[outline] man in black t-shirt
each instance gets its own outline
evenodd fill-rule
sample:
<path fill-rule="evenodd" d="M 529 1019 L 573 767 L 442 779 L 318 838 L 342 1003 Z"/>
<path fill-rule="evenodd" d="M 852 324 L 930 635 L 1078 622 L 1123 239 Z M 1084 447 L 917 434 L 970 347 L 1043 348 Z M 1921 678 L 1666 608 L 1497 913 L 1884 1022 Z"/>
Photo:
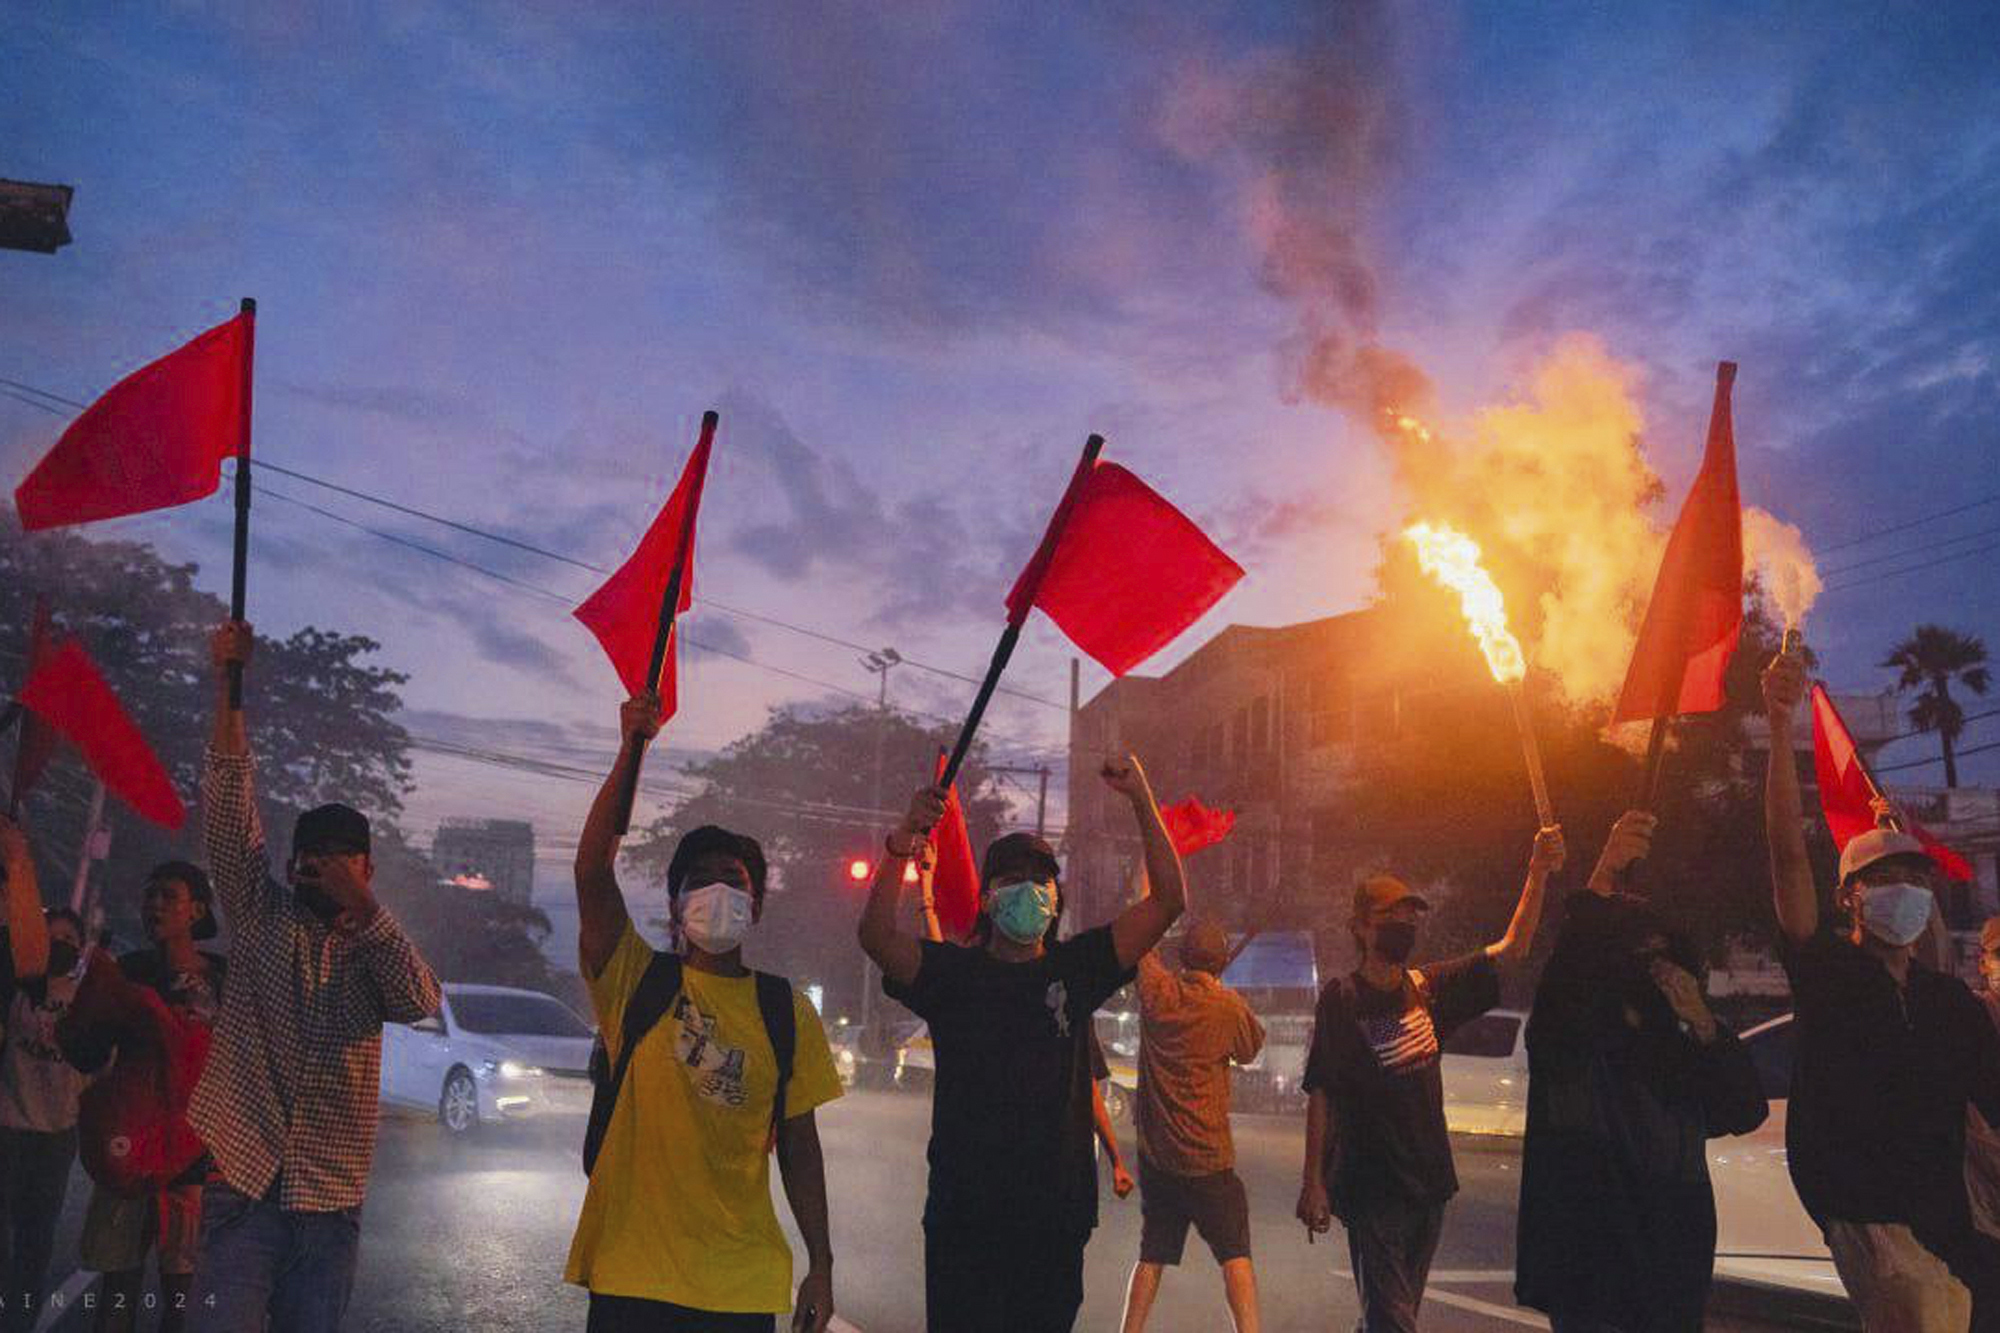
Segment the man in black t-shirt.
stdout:
<path fill-rule="evenodd" d="M 1919 948 L 1937 928 L 1937 870 L 1917 838 L 1890 826 L 1857 833 L 1842 850 L 1833 912 L 1824 914 L 1803 839 L 1798 775 L 1793 764 L 1773 762 L 1767 772 L 1766 817 L 1781 954 L 1794 995 L 1796 1052 L 1786 1126 L 1788 1164 L 1801 1201 L 1824 1234 L 1842 1280 L 1869 1333 L 1965 1326 L 1968 1305 L 1973 1333 L 2000 1331 L 2000 1241 L 1974 1226 L 1965 1180 L 1968 1107 L 2000 1123 L 2000 1036 L 1970 989 L 1920 955 Z M 1790 754 L 1795 713 L 1807 692 L 1806 665 L 1792 652 L 1772 661 L 1762 677 L 1774 755 Z"/>
<path fill-rule="evenodd" d="M 1059 942 L 1055 937 L 1061 907 L 1058 863 L 1049 844 L 1028 834 L 1007 834 L 988 849 L 981 870 L 981 909 L 970 948 L 919 939 L 896 924 L 903 868 L 943 812 L 944 792 L 934 787 L 918 792 L 902 825 L 889 836 L 858 931 L 861 944 L 884 971 L 884 990 L 928 1022 L 935 1056 L 929 1195 L 924 1215 L 928 1329 L 939 1333 L 1068 1333 L 1082 1301 L 1083 1251 L 1098 1217 L 1092 1114 L 1092 1013 L 1121 986 L 1184 910 L 1182 870 L 1138 762 L 1129 758 L 1104 765 L 1104 780 L 1132 804 L 1154 892 L 1109 923 Z"/>
<path fill-rule="evenodd" d="M 1353 975 L 1330 981 L 1320 996 L 1303 1088 L 1309 1095 L 1304 1178 L 1297 1213 L 1311 1235 L 1324 1233 L 1338 1215 L 1347 1231 L 1365 1333 L 1411 1333 L 1416 1323 L 1446 1204 L 1458 1189 L 1443 1109 L 1439 1044 L 1456 1029 L 1499 1003 L 1498 962 L 1526 956 L 1539 918 L 1546 883 L 1565 858 L 1561 831 L 1551 826 L 1537 833 L 1524 886 L 1507 932 L 1501 939 L 1467 955 L 1412 969 L 1408 965 L 1428 903 L 1407 885 L 1385 874 L 1358 885 L 1350 927 L 1363 958 Z"/>

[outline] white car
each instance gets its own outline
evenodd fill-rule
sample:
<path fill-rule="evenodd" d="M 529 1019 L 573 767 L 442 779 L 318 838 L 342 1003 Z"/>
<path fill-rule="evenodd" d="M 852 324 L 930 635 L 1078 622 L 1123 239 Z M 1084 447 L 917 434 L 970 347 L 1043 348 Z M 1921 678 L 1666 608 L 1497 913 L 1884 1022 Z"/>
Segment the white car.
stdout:
<path fill-rule="evenodd" d="M 1512 1010 L 1492 1010 L 1460 1026 L 1442 1046 L 1440 1064 L 1447 1129 L 1456 1134 L 1491 1135 L 1518 1138 L 1525 1134 L 1528 1065 L 1525 1041 L 1526 1014 Z"/>
<path fill-rule="evenodd" d="M 432 1112 L 450 1134 L 464 1134 L 486 1124 L 549 1111 L 587 1110 L 590 1092 L 587 1070 L 595 1030 L 564 1003 L 545 993 L 498 986 L 446 983 L 439 1012 L 414 1024 L 385 1024 L 379 1098 L 386 1107 Z"/>
<path fill-rule="evenodd" d="M 1758 1069 L 1769 1104 L 1769 1119 L 1750 1135 L 1709 1141 L 1709 1158 L 1718 1216 L 1716 1278 L 1838 1301 L 1847 1299 L 1821 1232 L 1806 1213 L 1789 1176 L 1785 1144 L 1786 1116 L 1794 1050 L 1793 1016 L 1786 1014 L 1745 1031 L 1741 1038 Z"/>

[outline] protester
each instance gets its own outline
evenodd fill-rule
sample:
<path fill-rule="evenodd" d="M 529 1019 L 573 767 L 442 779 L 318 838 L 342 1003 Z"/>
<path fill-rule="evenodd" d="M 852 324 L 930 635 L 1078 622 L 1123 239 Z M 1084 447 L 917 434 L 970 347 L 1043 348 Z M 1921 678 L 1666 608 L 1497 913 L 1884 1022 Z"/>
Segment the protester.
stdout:
<path fill-rule="evenodd" d="M 1182 912 L 1185 903 L 1181 866 L 1136 758 L 1106 762 L 1101 775 L 1132 806 L 1154 892 L 1110 922 L 1058 941 L 1062 901 L 1060 865 L 1046 841 L 1025 833 L 1007 834 L 988 847 L 980 868 L 980 907 L 971 947 L 917 939 L 896 926 L 903 867 L 945 811 L 942 788 L 918 791 L 903 822 L 888 837 L 858 929 L 861 945 L 883 970 L 885 991 L 928 1022 L 936 1058 L 925 1226 L 926 1301 L 930 1333 L 1066 1333 L 1082 1305 L 1083 1252 L 1098 1219 L 1090 1058 L 1092 1015 L 1122 985 Z"/>
<path fill-rule="evenodd" d="M 1705 1148 L 1710 1137 L 1748 1133 L 1769 1113 L 1757 1070 L 1741 1042 L 1711 1014 L 1703 995 L 1699 951 L 1640 899 L 1617 891 L 1617 876 L 1649 851 L 1655 816 L 1633 810 L 1616 823 L 1586 890 L 1569 898 L 1562 928 L 1537 990 L 1527 1036 L 1530 1071 L 1516 1250 L 1516 1299 L 1549 1313 L 1555 1333 L 1700 1333 L 1711 1283 L 1717 1222 Z"/>
<path fill-rule="evenodd" d="M 1401 881 L 1383 874 L 1357 885 L 1350 928 L 1362 955 L 1353 975 L 1328 982 L 1320 995 L 1303 1087 L 1309 1095 L 1304 1176 L 1297 1214 L 1312 1235 L 1327 1232 L 1335 1215 L 1344 1225 L 1366 1333 L 1407 1333 L 1415 1328 L 1446 1205 L 1458 1187 L 1443 1110 L 1439 1044 L 1461 1025 L 1499 1004 L 1498 964 L 1526 956 L 1539 921 L 1546 882 L 1566 857 L 1561 831 L 1551 826 L 1536 834 L 1524 886 L 1503 938 L 1462 956 L 1415 969 L 1408 966 L 1428 902 Z"/>
<path fill-rule="evenodd" d="M 285 883 L 273 878 L 256 796 L 244 713 L 228 703 L 228 668 L 250 663 L 255 638 L 247 623 L 221 625 L 210 642 L 218 699 L 202 785 L 204 834 L 214 890 L 231 931 L 233 967 L 212 1046 L 187 1117 L 214 1157 L 201 1202 L 200 1258 L 192 1302 L 193 1327 L 215 1333 L 255 1333 L 265 1327 L 308 1333 L 338 1328 L 350 1294 L 358 1254 L 360 1218 L 376 1140 L 382 1023 L 418 1021 L 439 1007 L 439 983 L 401 928 L 372 894 L 371 830 L 365 815 L 343 804 L 322 805 L 297 817 Z"/>
<path fill-rule="evenodd" d="M 2000 1238 L 2000 1121 L 1990 1121 L 1975 1107 L 1968 1110 L 1967 1183 L 1977 1227 L 1989 1234 Z M 1984 987 L 1981 999 L 1996 1030 L 2000 1032 L 2000 914 L 1988 919 L 1981 933 L 1979 965 Z"/>
<path fill-rule="evenodd" d="M 1916 838 L 1888 827 L 1853 836 L 1841 853 L 1833 910 L 1824 917 L 1804 841 L 1798 775 L 1790 757 L 1795 713 L 1807 690 L 1806 666 L 1796 653 L 1783 653 L 1764 671 L 1763 688 L 1772 738 L 1766 792 L 1774 903 L 1795 1009 L 1796 1050 L 1787 1124 L 1787 1159 L 1799 1198 L 1823 1232 L 1843 1282 L 1870 1333 L 1919 1333 L 1966 1329 L 1969 1293 L 1972 1330 L 2000 1330 L 2000 1242 L 1974 1228 L 1966 1187 L 1966 1125 L 1969 1106 L 2000 1123 L 2000 1034 L 1964 983 L 1912 957 L 1937 911 L 1935 867 Z"/>
<path fill-rule="evenodd" d="M 1237 1174 L 1230 1122 L 1230 1064 L 1248 1064 L 1262 1048 L 1265 1033 L 1246 1002 L 1219 980 L 1231 957 L 1226 934 L 1213 921 L 1195 921 L 1180 941 L 1178 971 L 1168 969 L 1152 951 L 1142 957 L 1138 970 L 1141 1040 L 1137 1114 L 1143 1223 L 1139 1259 L 1130 1276 L 1123 1325 L 1125 1333 L 1140 1333 L 1147 1323 L 1166 1266 L 1179 1265 L 1190 1225 L 1198 1232 L 1221 1266 L 1226 1300 L 1236 1333 L 1256 1333 L 1260 1326 L 1250 1244 L 1247 1191 Z"/>
<path fill-rule="evenodd" d="M 76 1152 L 78 1105 L 86 1078 L 62 1058 L 55 1029 L 73 1001 L 84 936 L 81 920 L 66 908 L 43 910 L 28 841 L 18 825 L 0 815 L 0 868 L 4 868 L 8 946 L 0 952 L 0 1020 L 5 1022 L 0 1045 L 0 1243 L 0 1333 L 26 1333 L 40 1318 L 53 1242 Z"/>
<path fill-rule="evenodd" d="M 135 1327 L 148 1252 L 156 1252 L 161 1288 L 159 1329 L 179 1333 L 189 1306 L 200 1234 L 201 1200 L 207 1160 L 186 1120 L 186 1105 L 156 1101 L 162 1083 L 171 1094 L 193 1087 L 205 1063 L 210 1034 L 220 1014 L 227 960 L 195 945 L 217 934 L 209 880 L 196 866 L 171 860 L 152 869 L 142 897 L 142 922 L 153 947 L 126 954 L 114 964 L 102 954 L 94 960 L 58 1033 L 64 1054 L 76 1067 L 93 1073 L 116 1060 L 112 1075 L 85 1092 L 82 1120 L 85 1134 L 121 1142 L 85 1142 L 85 1161 L 128 1162 L 135 1142 L 152 1143 L 191 1160 L 157 1186 L 131 1191 L 121 1179 L 96 1179 L 83 1223 L 80 1264 L 104 1275 L 95 1297 L 98 1333 L 122 1333 Z M 134 1093 L 153 1096 L 142 1104 L 97 1104 L 135 1098 Z"/>
<path fill-rule="evenodd" d="M 810 1002 L 782 979 L 746 969 L 741 944 L 763 913 L 766 861 L 756 840 L 710 825 L 682 836 L 668 865 L 667 890 L 678 952 L 657 953 L 636 933 L 614 871 L 618 799 L 641 749 L 659 730 L 659 699 L 645 693 L 622 707 L 620 754 L 589 812 L 575 859 L 582 969 L 614 1072 L 599 1094 L 585 1151 L 589 1182 L 565 1277 L 589 1290 L 589 1332 L 774 1330 L 776 1313 L 792 1310 L 794 1331 L 824 1333 L 834 1314 L 831 1247 L 823 1161 L 815 1111 L 841 1094 L 840 1080 L 821 1023 Z M 787 1198 L 808 1253 L 809 1269 L 792 1296 L 792 1254 L 771 1203 L 768 1160 L 774 1146 Z"/>

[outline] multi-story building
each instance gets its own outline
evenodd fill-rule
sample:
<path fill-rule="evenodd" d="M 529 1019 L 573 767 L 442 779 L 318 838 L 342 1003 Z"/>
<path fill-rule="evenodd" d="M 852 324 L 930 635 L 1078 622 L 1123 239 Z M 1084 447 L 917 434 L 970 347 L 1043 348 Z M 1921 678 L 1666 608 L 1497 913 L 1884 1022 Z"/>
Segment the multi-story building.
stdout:
<path fill-rule="evenodd" d="M 535 850 L 533 825 L 519 820 L 454 818 L 443 821 L 434 838 L 431 860 L 442 877 L 449 881 L 485 881 L 504 900 L 527 906 L 532 896 Z"/>
<path fill-rule="evenodd" d="M 1079 708 L 1072 719 L 1066 876 L 1078 921 L 1104 920 L 1126 893 L 1124 879 L 1137 854 L 1136 834 L 1095 771 L 1104 754 L 1129 751 L 1139 755 L 1162 802 L 1195 793 L 1207 804 L 1236 811 L 1236 829 L 1224 843 L 1196 854 L 1190 863 L 1213 902 L 1240 913 L 1285 903 L 1319 885 L 1352 883 L 1377 853 L 1344 814 L 1339 796 L 1358 747 L 1395 738 L 1405 702 L 1440 689 L 1491 684 L 1475 656 L 1414 653 L 1388 617 L 1371 610 L 1281 627 L 1229 626 L 1162 677 L 1121 677 Z"/>

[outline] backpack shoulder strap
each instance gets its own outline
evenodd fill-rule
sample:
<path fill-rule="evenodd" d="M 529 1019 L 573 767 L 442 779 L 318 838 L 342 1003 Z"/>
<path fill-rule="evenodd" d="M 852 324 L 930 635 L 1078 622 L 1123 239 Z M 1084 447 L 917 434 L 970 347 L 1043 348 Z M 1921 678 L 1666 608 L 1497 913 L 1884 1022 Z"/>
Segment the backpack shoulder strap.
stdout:
<path fill-rule="evenodd" d="M 797 1024 L 791 983 L 784 977 L 757 971 L 754 976 L 758 1004 L 777 1065 L 777 1083 L 773 1105 L 773 1132 L 785 1121 L 787 1093 L 795 1061 L 797 1042 Z"/>
<path fill-rule="evenodd" d="M 595 1088 L 583 1148 L 584 1169 L 587 1176 L 592 1171 L 617 1102 L 633 1054 L 645 1036 L 665 1014 L 681 987 L 682 962 L 678 955 L 667 951 L 655 951 L 624 1009 L 620 1033 L 620 1049 L 607 1077 Z"/>

